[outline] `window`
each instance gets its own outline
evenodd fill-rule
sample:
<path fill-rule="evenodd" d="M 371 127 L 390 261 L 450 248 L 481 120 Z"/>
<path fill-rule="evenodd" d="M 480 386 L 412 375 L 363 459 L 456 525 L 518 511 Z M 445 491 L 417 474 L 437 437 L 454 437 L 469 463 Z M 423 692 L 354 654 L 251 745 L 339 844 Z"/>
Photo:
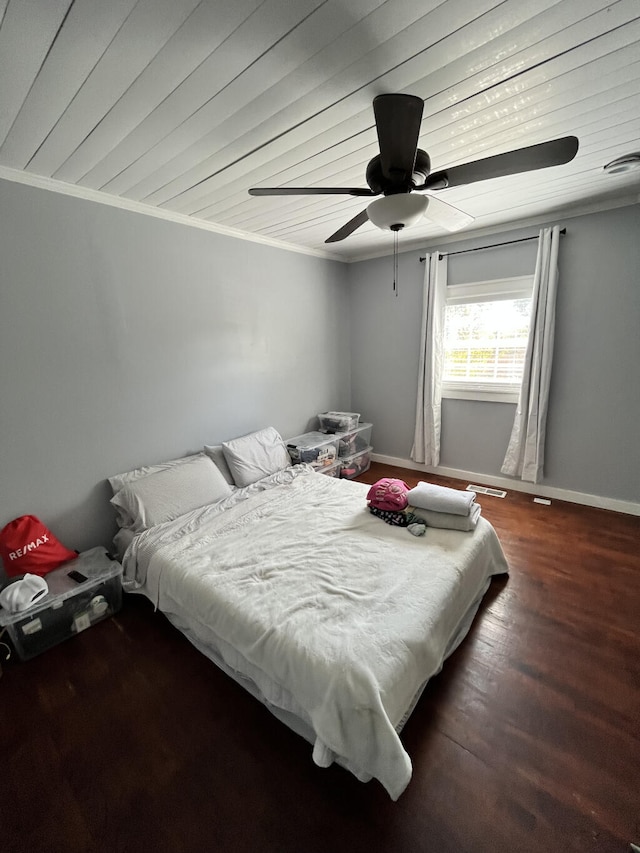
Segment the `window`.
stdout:
<path fill-rule="evenodd" d="M 444 397 L 517 402 L 522 376 L 529 329 L 533 276 L 521 277 L 448 286 L 446 300 L 443 380 L 442 393 Z"/>

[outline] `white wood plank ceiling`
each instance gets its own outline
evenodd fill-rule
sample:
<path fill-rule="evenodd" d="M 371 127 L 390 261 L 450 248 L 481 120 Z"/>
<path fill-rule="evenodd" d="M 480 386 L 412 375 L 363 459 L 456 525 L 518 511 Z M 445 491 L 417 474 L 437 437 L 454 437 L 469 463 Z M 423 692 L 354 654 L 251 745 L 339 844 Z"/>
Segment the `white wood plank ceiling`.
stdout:
<path fill-rule="evenodd" d="M 137 203 L 348 260 L 391 251 L 391 235 L 368 223 L 342 242 L 325 245 L 326 238 L 366 206 L 366 199 L 343 196 L 249 197 L 251 186 L 365 186 L 365 165 L 379 152 L 371 102 L 381 92 L 406 92 L 425 99 L 419 146 L 430 154 L 433 171 L 566 135 L 576 135 L 581 142 L 577 157 L 570 164 L 440 191 L 438 197 L 476 217 L 467 232 L 594 207 L 638 202 L 640 170 L 612 177 L 602 170 L 607 161 L 640 149 L 640 0 L 502 0 L 179 0 L 0 0 L 0 178 L 48 181 L 52 188 L 117 197 L 125 204 Z M 448 233 L 427 219 L 400 235 L 405 245 L 430 243 Z"/>

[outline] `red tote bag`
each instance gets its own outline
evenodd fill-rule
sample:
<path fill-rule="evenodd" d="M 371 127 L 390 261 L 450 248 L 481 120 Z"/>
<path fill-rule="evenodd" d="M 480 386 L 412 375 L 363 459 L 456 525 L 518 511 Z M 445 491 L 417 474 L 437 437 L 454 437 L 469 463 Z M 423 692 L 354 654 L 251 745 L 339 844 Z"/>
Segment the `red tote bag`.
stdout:
<path fill-rule="evenodd" d="M 63 545 L 59 541 L 37 517 L 29 515 L 25 515 L 10 521 L 0 532 L 0 553 L 6 574 L 10 577 L 27 573 L 44 575 L 64 563 L 77 557 L 77 552 L 70 550 Z"/>

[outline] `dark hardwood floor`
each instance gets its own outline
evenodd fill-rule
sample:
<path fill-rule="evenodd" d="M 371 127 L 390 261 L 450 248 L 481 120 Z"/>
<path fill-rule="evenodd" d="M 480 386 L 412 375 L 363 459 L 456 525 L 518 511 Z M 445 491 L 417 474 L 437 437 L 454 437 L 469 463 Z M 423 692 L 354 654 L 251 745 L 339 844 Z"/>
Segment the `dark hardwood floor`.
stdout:
<path fill-rule="evenodd" d="M 495 579 L 468 637 L 427 688 L 401 736 L 414 765 L 412 782 L 396 804 L 376 782 L 362 784 L 341 768 L 320 769 L 312 763 L 311 748 L 191 646 L 144 598 L 126 595 L 122 612 L 29 662 L 5 664 L 0 686 L 0 849 L 5 853 L 28 851 L 192 852 L 331 853 L 378 851 L 393 853 L 621 852 L 640 837 L 640 518 L 554 501 L 550 507 L 533 504 L 531 496 L 511 491 L 505 499 L 480 496 L 484 515 L 497 530 L 511 566 L 509 579 Z M 362 481 L 397 475 L 411 486 L 426 475 L 374 464 Z M 429 480 L 460 488 L 464 483 L 429 476 Z"/>

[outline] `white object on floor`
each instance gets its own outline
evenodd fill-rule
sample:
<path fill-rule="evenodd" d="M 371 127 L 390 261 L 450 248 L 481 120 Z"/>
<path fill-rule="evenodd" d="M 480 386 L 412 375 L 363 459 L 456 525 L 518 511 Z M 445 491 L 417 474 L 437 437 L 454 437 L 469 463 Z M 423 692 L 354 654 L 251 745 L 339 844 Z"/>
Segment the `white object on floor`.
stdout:
<path fill-rule="evenodd" d="M 503 490 L 479 485 L 470 484 L 466 486 L 466 491 L 470 491 L 479 493 L 495 497 L 502 498 L 506 497 L 507 492 Z"/>

